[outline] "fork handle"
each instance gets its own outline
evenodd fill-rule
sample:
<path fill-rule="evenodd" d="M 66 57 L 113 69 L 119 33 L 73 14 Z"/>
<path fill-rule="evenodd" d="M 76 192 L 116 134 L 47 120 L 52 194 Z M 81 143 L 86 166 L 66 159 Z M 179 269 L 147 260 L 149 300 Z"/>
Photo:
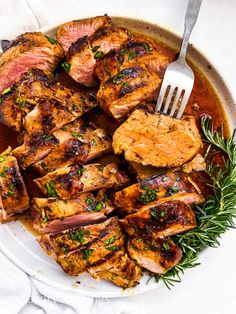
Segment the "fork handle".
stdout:
<path fill-rule="evenodd" d="M 185 62 L 186 53 L 189 41 L 190 35 L 195 24 L 197 19 L 202 1 L 203 0 L 189 0 L 185 16 L 185 25 L 183 38 L 180 52 L 179 56 L 179 60 L 183 62 Z"/>

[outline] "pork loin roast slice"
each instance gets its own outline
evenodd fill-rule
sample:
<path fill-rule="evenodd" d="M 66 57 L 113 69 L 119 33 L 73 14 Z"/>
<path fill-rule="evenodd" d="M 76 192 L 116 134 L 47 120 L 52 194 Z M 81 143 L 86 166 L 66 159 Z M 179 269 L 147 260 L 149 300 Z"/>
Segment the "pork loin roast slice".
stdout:
<path fill-rule="evenodd" d="M 23 179 L 21 175 L 19 167 L 16 158 L 12 155 L 12 151 L 10 147 L 6 150 L 0 154 L 0 222 L 6 222 L 17 218 L 17 215 L 23 212 L 29 208 L 29 199 Z"/>
<path fill-rule="evenodd" d="M 160 237 L 165 237 L 173 235 L 187 231 L 196 227 L 195 213 L 190 206 L 178 200 L 174 200 L 161 203 L 157 203 L 143 206 L 137 213 L 128 215 L 121 221 L 126 231 L 130 236 L 140 238 L 150 237 L 154 240 Z"/>
<path fill-rule="evenodd" d="M 128 31 L 122 28 L 114 27 L 100 28 L 94 35 L 89 38 L 86 36 L 73 43 L 68 52 L 67 56 L 66 61 L 68 65 L 68 74 L 77 82 L 83 85 L 88 86 L 92 86 L 96 84 L 94 77 L 94 73 L 96 61 L 104 54 L 108 53 L 110 50 L 119 48 L 128 37 Z"/>
<path fill-rule="evenodd" d="M 107 215 L 114 210 L 114 205 L 104 190 L 100 190 L 96 198 L 94 197 L 92 193 L 83 193 L 77 196 L 75 199 L 63 200 L 54 197 L 46 198 L 34 198 L 32 204 L 33 228 L 42 233 L 47 233 L 58 232 L 75 227 L 78 227 L 94 223 L 105 220 Z"/>
<path fill-rule="evenodd" d="M 202 203 L 204 199 L 203 195 L 199 194 L 197 189 L 195 187 L 196 184 L 193 185 L 193 180 L 189 180 L 189 176 L 182 172 L 178 171 L 167 171 L 154 176 L 134 184 L 122 190 L 115 193 L 115 203 L 121 213 L 128 214 L 135 213 L 146 204 L 159 202 L 159 203 L 171 200 L 179 200 L 187 204 Z"/>
<path fill-rule="evenodd" d="M 64 51 L 67 52 L 70 46 L 79 39 L 85 37 L 83 36 L 88 36 L 88 37 L 94 34 L 99 28 L 109 26 L 111 25 L 111 18 L 106 15 L 102 16 L 98 16 L 96 17 L 79 20 L 77 20 L 65 23 L 60 26 L 57 32 L 56 37 L 59 42 L 63 47 Z"/>
<path fill-rule="evenodd" d="M 0 92 L 2 92 L 9 87 L 19 78 L 21 74 L 30 70 L 35 67 L 44 70 L 50 71 L 50 72 L 54 71 L 58 63 L 64 56 L 64 51 L 61 45 L 54 39 L 47 37 L 43 33 L 39 32 L 33 33 L 26 33 L 16 38 L 16 39 L 7 49 L 0 57 Z"/>
<path fill-rule="evenodd" d="M 178 246 L 171 240 L 167 238 L 162 238 L 160 237 L 154 240 L 151 238 L 148 239 L 138 238 L 129 239 L 128 242 L 127 248 L 129 256 L 136 261 L 139 265 L 148 270 L 155 273 L 162 274 L 166 273 L 169 269 L 173 267 L 180 261 L 182 256 L 182 252 Z"/>
<path fill-rule="evenodd" d="M 113 188 L 121 187 L 129 183 L 129 179 L 127 173 L 123 170 L 119 169 L 119 164 L 112 163 L 106 166 L 102 166 L 101 164 L 90 164 L 83 166 L 76 165 L 64 167 L 58 169 L 54 171 L 49 173 L 43 177 L 35 180 L 36 183 L 41 190 L 44 194 L 50 196 L 50 192 L 54 194 L 54 196 L 58 196 L 63 199 L 68 199 L 74 197 L 78 194 L 83 192 L 94 191 L 104 188 L 108 188 L 115 187 Z"/>
<path fill-rule="evenodd" d="M 182 165 L 193 158 L 203 146 L 200 135 L 196 126 L 195 119 L 193 116 L 186 116 L 181 119 L 175 119 L 163 114 L 148 113 L 146 109 L 136 109 L 130 116 L 115 132 L 113 136 L 113 148 L 115 153 L 118 154 L 124 153 L 124 157 L 129 161 L 140 163 L 143 165 L 149 165 L 157 167 L 177 167 Z"/>

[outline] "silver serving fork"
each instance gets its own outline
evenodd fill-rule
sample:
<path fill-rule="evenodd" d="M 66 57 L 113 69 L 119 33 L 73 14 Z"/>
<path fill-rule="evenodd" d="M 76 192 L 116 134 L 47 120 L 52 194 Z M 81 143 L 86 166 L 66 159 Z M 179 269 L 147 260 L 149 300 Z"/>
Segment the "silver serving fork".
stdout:
<path fill-rule="evenodd" d="M 172 117 L 181 118 L 191 93 L 193 87 L 194 81 L 194 74 L 191 68 L 187 64 L 185 59 L 190 35 L 193 28 L 196 22 L 201 4 L 202 0 L 189 0 L 185 16 L 185 26 L 183 38 L 180 52 L 179 56 L 177 60 L 169 64 L 166 70 L 158 98 L 156 108 L 156 112 L 160 111 Z"/>

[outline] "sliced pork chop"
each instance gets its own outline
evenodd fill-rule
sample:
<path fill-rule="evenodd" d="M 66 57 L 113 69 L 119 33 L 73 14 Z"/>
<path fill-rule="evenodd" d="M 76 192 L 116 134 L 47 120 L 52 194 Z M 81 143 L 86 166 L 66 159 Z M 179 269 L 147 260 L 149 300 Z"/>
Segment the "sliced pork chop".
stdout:
<path fill-rule="evenodd" d="M 160 86 L 161 80 L 157 73 L 149 71 L 149 70 L 146 66 L 138 65 L 134 65 L 124 69 L 119 72 L 114 76 L 105 81 L 103 81 L 97 94 L 97 98 L 100 105 L 106 112 L 112 115 L 115 119 L 119 119 L 125 116 L 129 113 L 139 105 L 145 102 L 155 100 L 157 97 L 158 91 Z"/>
<path fill-rule="evenodd" d="M 79 20 L 77 20 L 65 23 L 60 26 L 57 32 L 56 37 L 59 42 L 63 47 L 64 51 L 67 52 L 71 45 L 79 39 L 84 37 L 85 36 L 92 36 L 98 29 L 102 27 L 106 27 L 111 25 L 111 18 L 106 15 L 102 16 L 98 16 L 96 17 Z"/>
<path fill-rule="evenodd" d="M 16 38 L 16 39 L 7 49 L 0 57 L 0 92 L 2 92 L 9 87 L 19 78 L 22 73 L 29 71 L 33 68 L 36 67 L 40 69 L 50 71 L 50 72 L 54 71 L 58 63 L 64 56 L 64 52 L 62 46 L 54 39 L 50 38 L 46 36 L 40 32 L 34 33 L 26 33 Z"/>
<path fill-rule="evenodd" d="M 167 238 L 158 238 L 155 240 L 151 239 L 135 238 L 130 240 L 129 238 L 127 248 L 129 256 L 136 261 L 139 265 L 148 270 L 154 273 L 165 274 L 168 270 L 172 268 L 178 264 L 182 256 L 182 252 L 178 246 L 174 242 Z"/>
<path fill-rule="evenodd" d="M 77 82 L 83 85 L 87 86 L 91 86 L 95 85 L 94 72 L 96 62 L 102 55 L 107 53 L 113 49 L 119 48 L 128 37 L 128 33 L 126 29 L 115 27 L 106 27 L 98 30 L 94 35 L 89 38 L 86 36 L 73 43 L 68 52 L 66 60 L 68 65 L 68 74 Z"/>
<path fill-rule="evenodd" d="M 168 201 L 168 202 L 146 205 L 141 208 L 137 213 L 126 216 L 121 222 L 124 227 L 126 231 L 130 236 L 140 238 L 150 237 L 154 240 L 160 237 L 165 237 L 173 235 L 187 231 L 196 227 L 195 214 L 191 207 L 178 200 Z"/>
<path fill-rule="evenodd" d="M 107 215 L 113 211 L 114 207 L 112 201 L 108 197 L 105 190 L 100 190 L 96 198 L 90 193 L 83 193 L 77 196 L 75 199 L 63 200 L 54 197 L 46 198 L 33 198 L 32 208 L 33 228 L 42 233 L 58 232 L 75 227 L 78 227 L 94 223 L 105 220 Z"/>
<path fill-rule="evenodd" d="M 189 180 L 189 176 L 179 171 L 167 171 L 154 176 L 132 185 L 122 190 L 115 193 L 115 203 L 121 213 L 125 214 L 129 214 L 136 213 L 143 205 L 155 203 L 158 201 L 160 203 L 167 201 L 174 200 L 179 200 L 187 204 L 194 204 L 202 203 L 204 200 L 203 194 L 199 194 L 199 189 L 200 188 L 196 189 L 196 184 L 193 184 L 192 180 Z"/>
<path fill-rule="evenodd" d="M 124 157 L 129 161 L 140 163 L 143 165 L 149 165 L 157 167 L 177 167 L 182 165 L 193 158 L 203 146 L 200 135 L 196 126 L 195 119 L 193 116 L 186 116 L 181 119 L 175 119 L 163 114 L 148 113 L 146 109 L 136 109 L 130 116 L 115 132 L 113 136 L 113 148 L 115 153 L 118 154 L 124 153 Z"/>
<path fill-rule="evenodd" d="M 35 180 L 36 183 L 41 190 L 45 195 L 49 195 L 52 190 L 55 196 L 58 196 L 63 199 L 68 199 L 78 194 L 83 192 L 94 191 L 104 188 L 117 187 L 123 186 L 129 183 L 129 179 L 126 172 L 124 170 L 120 170 L 118 164 L 113 163 L 104 167 L 100 164 L 90 164 L 83 166 L 76 165 L 64 167 L 58 169 L 48 174 L 41 178 Z"/>
<path fill-rule="evenodd" d="M 0 221 L 1 223 L 10 221 L 17 218 L 17 215 L 23 212 L 29 208 L 29 199 L 23 179 L 21 175 L 19 167 L 16 158 L 12 155 L 12 151 L 10 147 L 2 153 L 1 152 L 0 159 Z"/>

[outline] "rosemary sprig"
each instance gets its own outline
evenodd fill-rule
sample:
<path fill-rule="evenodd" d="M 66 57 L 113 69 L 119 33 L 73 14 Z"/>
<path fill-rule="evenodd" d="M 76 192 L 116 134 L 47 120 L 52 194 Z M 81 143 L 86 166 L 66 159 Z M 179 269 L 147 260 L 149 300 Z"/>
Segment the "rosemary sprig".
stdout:
<path fill-rule="evenodd" d="M 180 263 L 163 275 L 158 276 L 154 275 L 156 280 L 162 279 L 168 288 L 181 281 L 181 275 L 187 268 L 191 268 L 200 264 L 196 262 L 199 253 L 203 248 L 210 247 L 215 247 L 219 246 L 219 238 L 227 229 L 236 227 L 233 220 L 236 216 L 236 198 L 235 194 L 236 188 L 236 145 L 234 141 L 235 131 L 230 139 L 226 139 L 223 134 L 223 128 L 214 132 L 212 122 L 210 118 L 204 117 L 201 120 L 201 127 L 209 146 L 206 158 L 207 164 L 207 168 L 206 172 L 210 179 L 213 192 L 212 196 L 208 198 L 203 205 L 196 205 L 195 209 L 197 224 L 198 227 L 183 234 L 177 235 L 172 238 L 175 243 L 183 250 L 183 256 Z M 219 165 L 212 157 L 210 159 L 211 147 L 214 147 L 219 152 L 224 152 L 223 165 Z"/>

